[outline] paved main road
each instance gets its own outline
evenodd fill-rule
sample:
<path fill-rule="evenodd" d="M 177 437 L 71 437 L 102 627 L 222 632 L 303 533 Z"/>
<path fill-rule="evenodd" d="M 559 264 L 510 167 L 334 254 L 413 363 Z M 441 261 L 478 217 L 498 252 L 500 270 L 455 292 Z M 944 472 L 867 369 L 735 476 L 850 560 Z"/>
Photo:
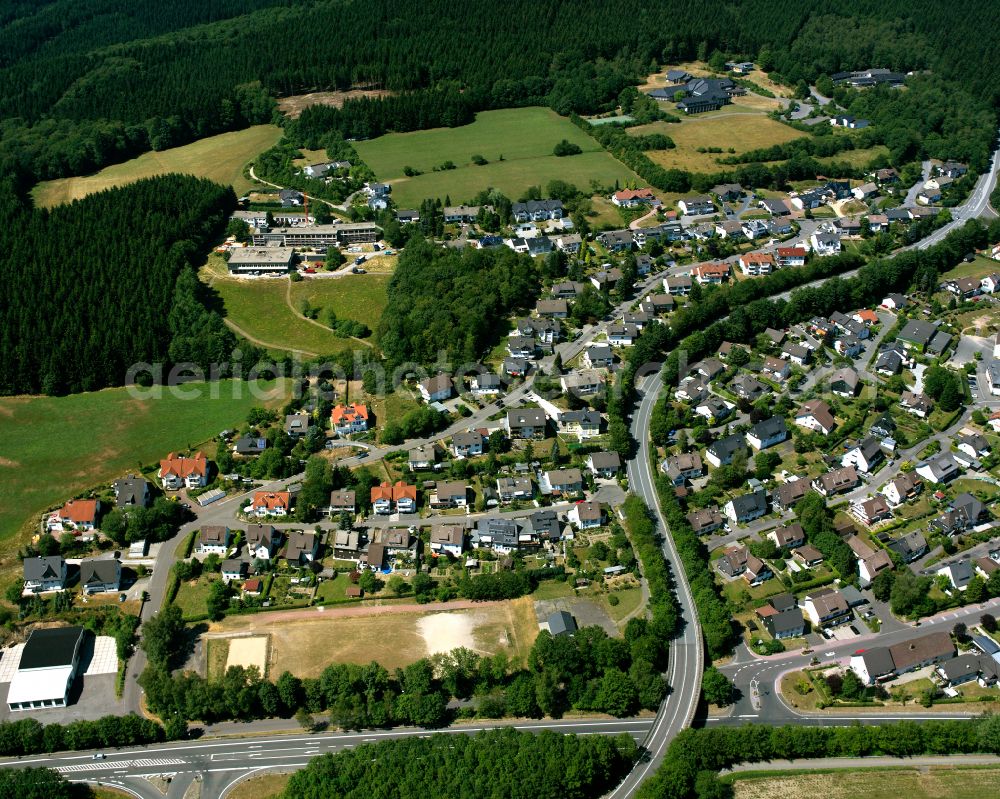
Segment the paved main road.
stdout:
<path fill-rule="evenodd" d="M 95 759 L 96 751 L 68 753 L 45 756 L 0 760 L 0 767 L 42 767 L 54 769 L 73 781 L 97 782 L 125 790 L 143 799 L 165 799 L 163 795 L 146 778 L 161 775 L 172 779 L 166 799 L 180 798 L 196 776 L 202 780 L 202 797 L 223 797 L 229 787 L 244 777 L 262 770 L 294 770 L 304 767 L 313 756 L 351 748 L 366 743 L 417 736 L 425 737 L 436 731 L 414 728 L 398 728 L 390 730 L 315 734 L 166 743 L 144 747 L 103 751 L 104 759 Z M 450 734 L 469 734 L 505 726 L 527 731 L 554 730 L 565 734 L 608 735 L 628 734 L 641 741 L 653 723 L 653 719 L 577 720 L 571 719 L 520 723 L 512 725 L 492 724 L 457 725 L 438 731 Z"/>

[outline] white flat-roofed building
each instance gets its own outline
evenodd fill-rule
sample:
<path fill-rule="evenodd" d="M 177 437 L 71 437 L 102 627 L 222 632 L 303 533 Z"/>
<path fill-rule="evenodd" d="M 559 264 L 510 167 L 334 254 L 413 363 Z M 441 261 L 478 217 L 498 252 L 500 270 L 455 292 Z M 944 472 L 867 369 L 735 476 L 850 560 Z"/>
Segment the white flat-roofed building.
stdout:
<path fill-rule="evenodd" d="M 77 670 L 84 631 L 82 627 L 62 627 L 60 628 L 36 629 L 31 634 L 21 653 L 20 661 L 9 687 L 7 701 L 10 712 L 47 708 L 64 707 Z"/>
<path fill-rule="evenodd" d="M 230 273 L 236 275 L 250 275 L 255 273 L 270 274 L 283 274 L 290 271 L 294 256 L 294 250 L 289 247 L 244 247 L 231 250 L 228 265 Z"/>

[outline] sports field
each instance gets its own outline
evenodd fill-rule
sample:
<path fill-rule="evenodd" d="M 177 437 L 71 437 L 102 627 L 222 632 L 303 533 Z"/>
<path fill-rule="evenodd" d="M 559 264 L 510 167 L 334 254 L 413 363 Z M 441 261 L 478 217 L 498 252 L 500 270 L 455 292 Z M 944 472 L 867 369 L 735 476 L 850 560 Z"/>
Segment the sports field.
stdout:
<path fill-rule="evenodd" d="M 223 300 L 227 320 L 239 334 L 244 335 L 259 345 L 276 352 L 293 352 L 307 357 L 333 354 L 368 344 L 335 336 L 326 324 L 321 310 L 316 320 L 308 321 L 301 316 L 301 300 L 306 298 L 314 309 L 332 308 L 339 318 L 348 318 L 363 322 L 374 330 L 385 304 L 385 288 L 390 276 L 383 274 L 351 275 L 340 278 L 312 278 L 299 283 L 290 283 L 289 279 L 269 278 L 254 280 L 229 278 L 225 271 L 225 267 L 217 256 L 212 256 L 200 273 L 202 280 L 210 284 Z"/>
<path fill-rule="evenodd" d="M 92 175 L 41 182 L 31 191 L 37 205 L 47 207 L 68 202 L 111 187 L 127 184 L 142 178 L 175 172 L 209 178 L 224 185 L 232 185 L 238 196 L 254 185 L 243 177 L 243 167 L 258 154 L 274 145 L 281 135 L 281 129 L 271 125 L 259 125 L 240 131 L 225 133 L 199 140 L 187 145 L 157 152 L 151 151 L 129 161 L 107 167 Z"/>
<path fill-rule="evenodd" d="M 543 188 L 553 179 L 565 180 L 582 188 L 589 188 L 592 179 L 606 185 L 640 180 L 634 173 L 603 150 L 597 142 L 566 119 L 545 108 L 532 107 L 481 112 L 471 124 L 455 128 L 442 128 L 416 132 L 387 134 L 372 140 L 355 143 L 356 149 L 381 180 L 393 182 L 393 200 L 401 207 L 416 207 L 422 199 L 430 197 L 449 198 L 455 204 L 469 200 L 480 190 L 493 187 L 515 199 L 530 186 L 537 185 Z M 583 149 L 580 155 L 559 158 L 552 155 L 554 146 L 564 138 Z M 438 172 L 432 170 L 448 161 L 453 162 L 457 168 Z M 474 165 L 471 158 L 479 154 L 490 163 L 483 166 Z M 408 166 L 424 174 L 406 178 L 403 169 Z"/>
<path fill-rule="evenodd" d="M 418 659 L 463 646 L 483 654 L 506 652 L 512 659 L 524 661 L 537 635 L 538 627 L 531 599 L 523 598 L 507 602 L 480 605 L 473 608 L 448 608 L 456 603 L 425 606 L 354 606 L 347 608 L 329 607 L 321 613 L 315 609 L 248 616 L 231 616 L 210 627 L 212 633 L 247 633 L 268 636 L 270 644 L 270 673 L 279 674 L 287 670 L 300 677 L 316 677 L 328 664 L 341 662 L 365 664 L 374 660 L 390 670 L 408 665 Z"/>
<path fill-rule="evenodd" d="M 224 382 L 185 386 L 201 396 L 185 400 L 166 391 L 160 399 L 134 399 L 122 388 L 62 397 L 21 397 L 0 399 L 0 438 L 4 443 L 0 466 L 0 537 L 15 546 L 22 542 L 12 539 L 23 524 L 50 505 L 139 466 L 154 463 L 170 451 L 202 444 L 224 429 L 241 422 L 254 405 L 279 405 L 286 399 L 283 383 L 269 383 L 265 400 L 253 397 L 246 384 Z M 213 389 L 218 393 L 214 400 L 210 394 Z M 214 454 L 214 444 L 206 454 Z"/>
<path fill-rule="evenodd" d="M 752 109 L 731 104 L 716 112 L 685 117 L 680 123 L 658 122 L 629 129 L 630 133 L 638 134 L 657 132 L 667 134 L 675 143 L 677 148 L 660 151 L 651 151 L 646 154 L 655 162 L 667 168 L 677 168 L 694 172 L 713 173 L 725 168 L 716 159 L 790 141 L 807 135 Z M 698 152 L 698 148 L 722 148 L 722 153 Z M 736 153 L 728 153 L 730 147 Z"/>
<path fill-rule="evenodd" d="M 837 796 L 846 799 L 878 799 L 889 796 L 905 796 L 909 799 L 979 799 L 987 787 L 1000 785 L 1000 769 L 931 768 L 927 770 L 907 769 L 892 770 L 886 769 L 859 771 L 836 770 L 824 773 L 785 774 L 771 777 L 740 778 L 733 781 L 735 799 L 813 799 L 820 796 Z"/>

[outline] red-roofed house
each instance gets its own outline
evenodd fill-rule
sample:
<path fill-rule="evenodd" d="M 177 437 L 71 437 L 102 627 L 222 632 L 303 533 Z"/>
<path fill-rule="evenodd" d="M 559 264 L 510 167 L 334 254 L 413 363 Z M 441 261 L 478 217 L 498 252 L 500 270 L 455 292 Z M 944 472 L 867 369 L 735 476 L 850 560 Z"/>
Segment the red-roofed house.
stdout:
<path fill-rule="evenodd" d="M 776 251 L 777 253 L 777 263 L 778 267 L 795 267 L 804 266 L 806 261 L 807 253 L 805 249 L 801 247 L 778 247 Z"/>
<path fill-rule="evenodd" d="M 48 526 L 50 530 L 56 530 L 69 529 L 80 532 L 93 530 L 96 526 L 97 520 L 100 510 L 100 501 L 95 499 L 75 499 L 67 502 L 55 513 L 49 517 Z"/>
<path fill-rule="evenodd" d="M 752 276 L 759 276 L 768 275 L 775 269 L 775 259 L 770 253 L 756 252 L 752 252 L 740 255 L 739 262 L 741 269 L 745 275 Z"/>
<path fill-rule="evenodd" d="M 204 487 L 207 483 L 208 469 L 208 462 L 204 454 L 199 451 L 189 456 L 170 453 L 166 459 L 161 460 L 158 475 L 165 490 L 177 490 L 183 487 L 192 488 Z"/>
<path fill-rule="evenodd" d="M 692 276 L 696 278 L 699 283 L 704 284 L 720 284 L 728 280 L 730 275 L 730 268 L 728 264 L 724 263 L 707 263 L 695 267 L 692 271 Z"/>
<path fill-rule="evenodd" d="M 278 492 L 256 491 L 253 496 L 251 511 L 258 516 L 284 516 L 288 514 L 292 505 L 291 495 L 289 491 Z"/>
<path fill-rule="evenodd" d="M 338 405 L 331 411 L 331 419 L 334 430 L 341 435 L 347 435 L 364 432 L 368 430 L 369 413 L 366 405 L 359 403 L 348 405 Z"/>
<path fill-rule="evenodd" d="M 649 188 L 643 188 L 641 189 L 625 189 L 615 192 L 612 196 L 611 201 L 617 206 L 630 208 L 645 204 L 655 207 L 661 203 Z"/>

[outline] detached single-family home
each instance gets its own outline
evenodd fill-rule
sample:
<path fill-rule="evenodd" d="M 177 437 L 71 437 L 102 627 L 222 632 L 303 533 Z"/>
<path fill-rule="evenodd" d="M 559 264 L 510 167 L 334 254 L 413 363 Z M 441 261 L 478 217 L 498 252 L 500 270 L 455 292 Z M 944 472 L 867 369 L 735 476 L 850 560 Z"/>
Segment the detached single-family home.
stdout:
<path fill-rule="evenodd" d="M 260 524 L 250 524 L 247 529 L 245 538 L 249 555 L 252 559 L 265 560 L 270 560 L 274 553 L 280 536 L 278 532 L 272 525 Z"/>
<path fill-rule="evenodd" d="M 779 527 L 767 533 L 767 537 L 774 542 L 778 548 L 787 549 L 794 549 L 802 546 L 806 540 L 804 530 L 801 524 L 796 523 L 790 525 Z"/>
<path fill-rule="evenodd" d="M 222 562 L 221 567 L 221 575 L 223 582 L 227 583 L 246 579 L 249 574 L 249 565 L 246 560 L 236 559 L 227 559 Z"/>
<path fill-rule="evenodd" d="M 711 509 L 700 509 L 688 514 L 686 518 L 695 533 L 699 535 L 704 535 L 713 532 L 722 527 L 725 523 L 725 518 L 716 508 Z"/>
<path fill-rule="evenodd" d="M 754 425 L 749 429 L 746 435 L 746 440 L 755 450 L 763 450 L 782 442 L 788 438 L 788 429 L 784 418 L 779 416 L 773 416 Z"/>
<path fill-rule="evenodd" d="M 705 285 L 720 285 L 729 280 L 731 270 L 728 264 L 720 262 L 718 263 L 707 263 L 696 266 L 691 273 L 698 283 Z"/>
<path fill-rule="evenodd" d="M 455 456 L 459 458 L 475 457 L 483 454 L 484 448 L 484 436 L 479 432 L 474 430 L 456 433 L 452 438 L 452 451 Z"/>
<path fill-rule="evenodd" d="M 430 469 L 434 467 L 437 459 L 437 449 L 433 443 L 420 446 L 409 451 L 408 456 L 408 466 L 411 470 L 426 469 Z"/>
<path fill-rule="evenodd" d="M 463 481 L 438 481 L 435 488 L 431 493 L 429 500 L 431 507 L 437 509 L 466 507 L 468 503 L 469 485 Z"/>
<path fill-rule="evenodd" d="M 49 529 L 71 530 L 77 533 L 90 531 L 96 528 L 98 516 L 101 508 L 100 501 L 95 499 L 76 499 L 67 501 L 49 520 Z"/>
<path fill-rule="evenodd" d="M 806 429 L 822 433 L 824 435 L 829 435 L 836 425 L 835 420 L 829 405 L 821 399 L 813 399 L 804 403 L 795 416 L 795 424 Z"/>
<path fill-rule="evenodd" d="M 965 591 L 969 583 L 975 574 L 974 566 L 968 561 L 957 561 L 944 566 L 937 570 L 936 574 L 946 576 L 951 586 L 959 591 Z"/>
<path fill-rule="evenodd" d="M 870 473 L 883 461 L 885 456 L 879 443 L 874 437 L 868 437 L 846 453 L 841 460 L 842 467 L 853 466 L 861 472 Z"/>
<path fill-rule="evenodd" d="M 282 558 L 295 568 L 314 561 L 319 552 L 320 538 L 318 533 L 299 530 L 292 530 L 287 533 L 285 543 L 280 554 Z"/>
<path fill-rule="evenodd" d="M 207 485 L 208 469 L 208 462 L 204 454 L 199 451 L 189 456 L 174 453 L 170 453 L 166 459 L 161 460 L 158 475 L 164 490 L 178 490 L 182 488 L 200 488 Z"/>
<path fill-rule="evenodd" d="M 448 555 L 458 558 L 464 550 L 465 528 L 459 525 L 439 525 L 432 528 L 430 536 L 430 550 L 438 555 Z"/>
<path fill-rule="evenodd" d="M 419 382 L 418 386 L 420 393 L 425 402 L 431 402 L 442 401 L 450 398 L 453 392 L 453 388 L 451 376 L 443 373 L 441 373 L 433 377 L 427 378 Z"/>
<path fill-rule="evenodd" d="M 575 504 L 570 510 L 567 515 L 568 519 L 580 529 L 590 529 L 602 526 L 604 522 L 604 512 L 601 503 L 594 501 L 582 501 Z"/>
<path fill-rule="evenodd" d="M 515 519 L 493 518 L 480 519 L 472 530 L 471 545 L 473 549 L 490 549 L 500 554 L 506 554 L 518 550 L 522 545 L 529 546 L 537 543 L 537 539 L 526 531 L 522 540 L 522 530 Z"/>
<path fill-rule="evenodd" d="M 634 324 L 624 323 L 613 323 L 607 327 L 607 338 L 609 343 L 613 346 L 632 346 L 638 337 L 640 332 L 638 327 Z"/>
<path fill-rule="evenodd" d="M 583 491 L 583 477 L 581 471 L 577 468 L 551 470 L 543 474 L 542 481 L 542 487 L 543 493 L 555 493 L 565 495 L 577 494 Z"/>
<path fill-rule="evenodd" d="M 809 544 L 804 544 L 792 550 L 792 559 L 797 563 L 806 568 L 813 568 L 821 564 L 825 560 L 822 552 L 815 547 Z"/>
<path fill-rule="evenodd" d="M 534 494 L 534 487 L 531 478 L 526 476 L 499 477 L 496 482 L 498 499 L 502 502 L 511 502 L 517 500 L 529 500 L 533 498 Z"/>
<path fill-rule="evenodd" d="M 356 491 L 344 489 L 332 491 L 330 497 L 330 503 L 327 510 L 328 515 L 334 515 L 346 512 L 352 514 L 356 513 L 357 508 L 356 495 Z"/>
<path fill-rule="evenodd" d="M 823 496 L 828 497 L 854 489 L 859 485 L 860 479 L 855 466 L 849 466 L 827 472 L 817 477 L 812 484 L 813 488 Z"/>
<path fill-rule="evenodd" d="M 225 525 L 207 525 L 200 528 L 195 545 L 195 551 L 200 554 L 216 554 L 222 556 L 228 554 L 231 538 L 231 530 Z"/>
<path fill-rule="evenodd" d="M 587 348 L 584 353 L 582 360 L 584 365 L 588 368 L 608 368 L 612 366 L 614 357 L 613 352 L 610 346 L 602 344 L 596 344 Z"/>
<path fill-rule="evenodd" d="M 891 541 L 887 544 L 887 548 L 891 551 L 897 554 L 907 563 L 913 562 L 927 552 L 927 545 L 926 540 L 922 533 L 918 531 L 913 532 Z"/>
<path fill-rule="evenodd" d="M 369 423 L 369 414 L 367 406 L 362 403 L 354 403 L 350 405 L 338 405 L 331 410 L 331 421 L 333 428 L 338 435 L 348 435 L 367 432 Z"/>
<path fill-rule="evenodd" d="M 80 586 L 87 595 L 104 592 L 119 591 L 121 586 L 121 561 L 116 558 L 83 558 L 80 564 Z"/>
<path fill-rule="evenodd" d="M 947 453 L 943 453 L 917 466 L 915 472 L 930 483 L 947 483 L 961 475 L 961 470 L 951 455 Z"/>
<path fill-rule="evenodd" d="M 691 293 L 692 281 L 689 276 L 681 275 L 668 276 L 663 279 L 664 290 L 671 296 L 686 296 Z"/>
<path fill-rule="evenodd" d="M 547 423 L 546 415 L 541 409 L 533 408 L 528 409 L 508 410 L 504 422 L 505 429 L 510 438 L 521 439 L 544 439 Z"/>
<path fill-rule="evenodd" d="M 683 485 L 686 481 L 703 475 L 704 469 L 701 457 L 696 451 L 691 453 L 682 453 L 669 456 L 660 464 L 660 469 L 670 479 L 674 486 Z"/>
<path fill-rule="evenodd" d="M 900 475 L 886 483 L 881 492 L 891 507 L 895 508 L 916 497 L 922 488 L 922 481 L 912 473 L 901 473 Z"/>
<path fill-rule="evenodd" d="M 679 200 L 678 207 L 683 214 L 691 216 L 700 215 L 706 215 L 714 213 L 716 209 L 712 200 L 708 195 L 697 195 L 686 197 Z"/>
<path fill-rule="evenodd" d="M 24 591 L 38 593 L 53 591 L 60 591 L 65 588 L 67 576 L 67 564 L 61 556 L 38 556 L 31 558 L 27 558 L 23 561 Z"/>
<path fill-rule="evenodd" d="M 621 471 L 621 459 L 618 453 L 614 452 L 605 452 L 595 452 L 590 454 L 587 461 L 587 466 L 594 475 L 593 476 L 607 479 L 615 477 Z"/>
<path fill-rule="evenodd" d="M 725 515 L 734 523 L 746 523 L 765 515 L 767 511 L 767 494 L 762 488 L 754 492 L 736 497 L 728 502 L 724 508 Z"/>
<path fill-rule="evenodd" d="M 147 507 L 150 501 L 149 484 L 144 478 L 130 475 L 113 483 L 116 509 L 127 510 L 134 507 Z"/>
<path fill-rule="evenodd" d="M 312 421 L 309 413 L 297 413 L 286 415 L 284 430 L 287 435 L 293 439 L 298 439 L 306 435 L 310 430 L 312 426 Z"/>
<path fill-rule="evenodd" d="M 762 276 L 770 274 L 776 268 L 774 256 L 770 253 L 752 252 L 740 256 L 739 263 L 743 274 L 750 276 Z"/>
<path fill-rule="evenodd" d="M 850 514 L 861 523 L 870 527 L 892 518 L 891 510 L 884 498 L 879 496 L 860 501 L 856 501 L 851 504 Z"/>
<path fill-rule="evenodd" d="M 661 203 L 649 187 L 647 187 L 639 189 L 626 189 L 620 190 L 614 193 L 611 198 L 612 203 L 619 207 L 630 208 L 645 205 L 656 207 Z"/>
<path fill-rule="evenodd" d="M 846 398 L 852 398 L 856 396 L 860 380 L 858 373 L 850 367 L 845 367 L 836 370 L 829 375 L 829 383 L 830 391 L 838 396 Z"/>
<path fill-rule="evenodd" d="M 742 434 L 734 433 L 709 445 L 706 451 L 705 461 L 717 468 L 731 463 L 734 455 L 738 452 L 746 453 L 746 442 Z"/>
<path fill-rule="evenodd" d="M 265 491 L 256 491 L 253 495 L 250 512 L 258 516 L 285 516 L 290 512 L 292 503 L 292 494 L 288 491 L 269 492 Z"/>
<path fill-rule="evenodd" d="M 922 418 L 927 418 L 933 407 L 933 402 L 928 396 L 922 393 L 916 393 L 909 391 L 905 391 L 901 394 L 899 405 L 913 415 Z"/>
<path fill-rule="evenodd" d="M 803 247 L 778 247 L 776 250 L 776 263 L 778 268 L 795 267 L 800 267 L 805 265 L 807 256 L 807 250 Z"/>
<path fill-rule="evenodd" d="M 824 233 L 817 231 L 811 235 L 809 240 L 813 250 L 817 256 L 823 257 L 835 255 L 841 253 L 841 244 L 840 237 L 834 233 Z"/>
<path fill-rule="evenodd" d="M 833 627 L 851 620 L 851 610 L 846 600 L 839 590 L 831 589 L 805 596 L 802 607 L 804 613 L 815 628 L 822 628 Z"/>
<path fill-rule="evenodd" d="M 791 372 L 789 362 L 781 358 L 777 358 L 772 356 L 765 356 L 763 364 L 763 372 L 766 376 L 779 381 L 784 381 L 790 376 Z"/>
<path fill-rule="evenodd" d="M 772 504 L 775 510 L 780 512 L 784 512 L 790 509 L 808 493 L 810 489 L 810 482 L 806 479 L 795 479 L 781 484 L 777 486 L 772 495 Z"/>

